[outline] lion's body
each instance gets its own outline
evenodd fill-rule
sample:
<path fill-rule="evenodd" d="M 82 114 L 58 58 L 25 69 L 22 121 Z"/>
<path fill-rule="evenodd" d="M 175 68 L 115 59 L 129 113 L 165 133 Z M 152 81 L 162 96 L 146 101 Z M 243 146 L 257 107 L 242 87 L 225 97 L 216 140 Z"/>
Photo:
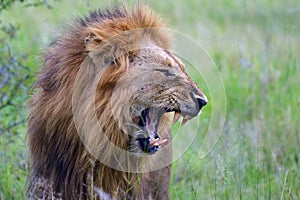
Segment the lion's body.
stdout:
<path fill-rule="evenodd" d="M 161 107 L 169 111 L 183 112 L 183 116 L 196 116 L 201 108 L 197 103 L 196 98 L 204 96 L 201 92 L 185 73 L 181 62 L 167 50 L 169 48 L 168 35 L 165 30 L 161 30 L 163 24 L 150 10 L 144 7 L 137 6 L 131 12 L 122 7 L 117 7 L 111 11 L 90 13 L 89 17 L 80 19 L 59 38 L 52 43 L 45 56 L 44 64 L 36 85 L 36 92 L 29 101 L 28 140 L 32 169 L 30 174 L 27 195 L 29 199 L 93 199 L 97 196 L 106 199 L 168 199 L 172 156 L 171 137 L 167 114 L 159 118 L 147 118 L 152 123 L 159 124 L 157 131 L 160 137 L 169 140 L 159 141 L 163 146 L 159 150 L 148 142 L 154 137 L 138 138 L 137 133 L 148 133 L 140 117 L 144 111 L 152 114 Z M 143 151 L 151 153 L 157 151 L 154 155 L 139 156 Z M 130 126 L 136 121 L 142 126 Z M 148 111 L 154 106 L 154 111 Z M 123 153 L 128 151 L 134 154 Z"/>

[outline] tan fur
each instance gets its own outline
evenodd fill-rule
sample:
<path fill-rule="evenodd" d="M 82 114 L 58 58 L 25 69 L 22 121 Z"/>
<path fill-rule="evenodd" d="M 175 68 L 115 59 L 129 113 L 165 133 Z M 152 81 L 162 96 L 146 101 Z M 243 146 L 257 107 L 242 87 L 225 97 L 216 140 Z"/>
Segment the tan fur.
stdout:
<path fill-rule="evenodd" d="M 54 194 L 63 199 L 91 199 L 97 196 L 95 188 L 99 188 L 114 199 L 133 198 L 146 199 L 150 197 L 156 199 L 168 199 L 171 168 L 171 138 L 167 114 L 162 117 L 159 127 L 159 133 L 162 138 L 168 138 L 169 142 L 149 159 L 144 159 L 138 146 L 134 134 L 133 117 L 139 109 L 154 106 L 177 107 L 194 102 L 190 95 L 191 90 L 199 96 L 203 95 L 201 91 L 184 72 L 183 64 L 167 50 L 169 46 L 169 37 L 165 29 L 153 29 L 163 27 L 163 23 L 152 11 L 145 7 L 137 6 L 131 12 L 122 7 L 117 7 L 112 11 L 93 13 L 88 17 L 80 20 L 61 37 L 54 41 L 45 56 L 44 65 L 36 85 L 36 91 L 29 102 L 29 114 L 27 139 L 30 151 L 32 169 L 29 179 L 28 197 L 32 199 L 40 199 L 39 195 L 48 191 L 53 194 L 45 194 L 41 198 Z M 121 162 L 127 167 L 114 169 L 105 165 L 103 161 L 117 165 Z M 166 66 L 177 79 L 163 75 Z M 45 180 L 44 188 L 39 186 L 39 191 L 34 190 L 41 180 Z M 164 164 L 164 168 L 155 169 L 157 162 Z M 123 149 L 126 153 L 124 157 L 118 156 Z M 145 173 L 140 176 L 138 172 L 143 168 Z M 152 167 L 155 172 L 145 172 Z M 156 80 L 162 80 L 162 82 L 152 83 Z"/>

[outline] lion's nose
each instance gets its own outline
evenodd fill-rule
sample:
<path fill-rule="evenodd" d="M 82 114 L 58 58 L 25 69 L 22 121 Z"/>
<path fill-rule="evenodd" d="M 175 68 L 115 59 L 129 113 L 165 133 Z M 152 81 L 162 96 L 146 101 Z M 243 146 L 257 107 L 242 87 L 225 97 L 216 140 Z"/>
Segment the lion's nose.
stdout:
<path fill-rule="evenodd" d="M 197 107 L 198 113 L 202 108 L 202 107 L 206 105 L 208 101 L 207 102 L 207 97 L 203 94 L 200 98 L 200 96 L 193 93 L 191 93 L 191 95 L 193 99 L 197 105 Z"/>
<path fill-rule="evenodd" d="M 207 100 L 204 99 L 199 97 L 199 98 L 196 99 L 198 104 L 198 108 L 200 112 L 201 108 L 207 104 Z"/>

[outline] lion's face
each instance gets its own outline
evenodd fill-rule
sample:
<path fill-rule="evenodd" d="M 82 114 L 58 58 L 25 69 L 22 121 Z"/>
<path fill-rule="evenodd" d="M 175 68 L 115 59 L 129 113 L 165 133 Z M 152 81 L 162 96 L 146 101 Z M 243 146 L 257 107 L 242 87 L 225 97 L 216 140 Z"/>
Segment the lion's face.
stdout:
<path fill-rule="evenodd" d="M 175 112 L 174 121 L 177 121 L 181 115 L 184 122 L 198 115 L 202 107 L 206 105 L 207 99 L 201 90 L 190 78 L 184 71 L 184 67 L 182 62 L 179 59 L 169 52 L 151 44 L 147 44 L 143 49 L 143 47 L 136 51 L 134 56 L 129 59 L 129 68 L 125 76 L 127 77 L 125 82 L 129 83 L 133 86 L 133 90 L 131 99 L 130 114 L 133 121 L 138 127 L 135 133 L 140 147 L 145 153 L 153 153 L 157 151 L 160 144 L 164 143 L 164 141 L 159 139 L 158 132 L 158 128 L 160 120 L 163 114 L 167 112 Z"/>

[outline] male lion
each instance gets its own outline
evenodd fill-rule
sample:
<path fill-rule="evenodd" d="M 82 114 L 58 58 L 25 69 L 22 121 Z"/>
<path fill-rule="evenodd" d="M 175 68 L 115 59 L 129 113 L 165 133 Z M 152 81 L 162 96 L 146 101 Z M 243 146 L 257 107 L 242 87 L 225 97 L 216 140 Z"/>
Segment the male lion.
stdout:
<path fill-rule="evenodd" d="M 29 113 L 27 137 L 30 151 L 31 165 L 32 169 L 29 178 L 27 197 L 31 199 L 168 199 L 172 157 L 169 118 L 170 113 L 174 113 L 174 123 L 183 115 L 183 123 L 198 115 L 199 111 L 207 102 L 206 97 L 185 72 L 183 63 L 168 50 L 169 46 L 168 30 L 164 29 L 161 20 L 150 10 L 143 6 L 137 6 L 130 11 L 123 7 L 116 6 L 112 10 L 101 12 L 93 12 L 87 17 L 80 19 L 61 36 L 53 42 L 45 55 L 44 64 L 35 87 L 36 91 L 29 102 Z"/>

